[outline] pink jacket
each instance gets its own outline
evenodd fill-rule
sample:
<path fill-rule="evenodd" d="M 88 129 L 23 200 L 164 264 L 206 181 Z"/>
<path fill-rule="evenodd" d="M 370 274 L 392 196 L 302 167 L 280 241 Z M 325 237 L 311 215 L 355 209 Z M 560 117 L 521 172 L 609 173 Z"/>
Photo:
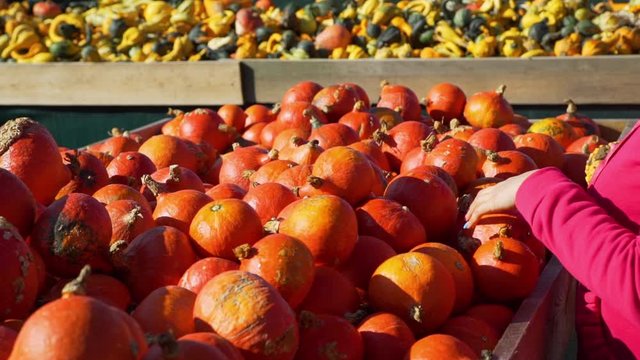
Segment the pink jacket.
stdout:
<path fill-rule="evenodd" d="M 535 236 L 540 239 L 580 283 L 577 297 L 576 326 L 579 339 L 579 359 L 640 359 L 640 136 L 639 123 L 618 146 L 613 149 L 598 170 L 591 185 L 587 191 L 570 181 L 558 169 L 546 168 L 538 171 L 524 182 L 517 194 L 516 206 L 530 225 Z"/>

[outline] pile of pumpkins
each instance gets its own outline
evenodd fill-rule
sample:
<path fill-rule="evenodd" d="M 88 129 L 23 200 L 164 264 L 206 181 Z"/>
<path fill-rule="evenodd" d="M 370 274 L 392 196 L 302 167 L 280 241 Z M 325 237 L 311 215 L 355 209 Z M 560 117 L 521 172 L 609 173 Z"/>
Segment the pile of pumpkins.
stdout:
<path fill-rule="evenodd" d="M 467 97 L 459 87 L 444 82 L 431 88 L 422 104 L 415 92 L 405 86 L 383 83 L 376 107 L 361 86 L 349 83 L 326 86 L 304 81 L 289 88 L 277 107 L 224 105 L 216 111 L 204 107 L 187 112 L 175 111 L 157 134 L 146 138 L 115 129 L 109 139 L 80 150 L 59 147 L 45 127 L 28 117 L 10 120 L 0 127 L 0 349 L 0 359 L 327 359 L 476 359 L 489 357 L 522 301 L 533 292 L 548 256 L 544 246 L 533 236 L 526 222 L 515 212 L 486 215 L 472 228 L 464 229 L 464 213 L 477 192 L 515 175 L 541 167 L 556 166 L 584 187 L 587 160 L 594 167 L 607 151 L 597 125 L 570 102 L 567 113 L 532 123 L 512 111 L 503 86 Z"/>
<path fill-rule="evenodd" d="M 26 1 L 9 3 L 0 0 L 0 60 L 16 62 L 83 61 L 121 61 L 146 62 L 262 58 L 299 59 L 318 58 L 345 59 L 379 58 L 504 57 L 621 55 L 638 53 L 640 49 L 640 4 L 633 1 L 623 8 L 614 10 L 605 2 L 591 7 L 588 0 L 537 0 L 521 1 L 480 0 L 467 2 L 460 0 L 407 0 L 396 2 L 377 0 L 320 0 L 304 6 L 297 5 L 295 1 L 282 8 L 274 6 L 271 0 L 248 1 L 184 0 L 163 1 L 151 0 L 109 0 L 66 2 L 64 8 L 51 0 L 32 3 Z"/>

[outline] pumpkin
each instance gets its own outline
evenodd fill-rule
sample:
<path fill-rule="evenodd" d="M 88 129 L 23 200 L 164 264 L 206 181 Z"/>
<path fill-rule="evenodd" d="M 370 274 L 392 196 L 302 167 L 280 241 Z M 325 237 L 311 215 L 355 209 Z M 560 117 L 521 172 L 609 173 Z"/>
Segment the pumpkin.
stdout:
<path fill-rule="evenodd" d="M 237 263 L 226 259 L 215 257 L 209 257 L 197 261 L 186 270 L 179 281 L 178 285 L 195 293 L 198 294 L 205 284 L 214 277 L 221 273 L 232 270 L 238 270 L 239 266 Z"/>
<path fill-rule="evenodd" d="M 49 272 L 56 275 L 69 277 L 77 274 L 84 265 L 88 264 L 97 269 L 104 271 L 111 271 L 111 265 L 108 258 L 109 248 L 112 232 L 109 214 L 103 205 L 94 198 L 88 195 L 79 193 L 72 193 L 52 203 L 39 218 L 31 235 L 31 243 L 43 258 Z"/>
<path fill-rule="evenodd" d="M 254 209 L 259 217 L 262 224 L 266 223 L 277 216 L 286 206 L 298 199 L 292 190 L 278 183 L 266 183 L 250 188 L 243 200 Z"/>
<path fill-rule="evenodd" d="M 465 316 L 483 321 L 494 329 L 496 334 L 502 334 L 511 322 L 514 315 L 514 313 L 512 309 L 506 306 L 498 304 L 477 304 L 468 309 L 465 313 Z"/>
<path fill-rule="evenodd" d="M 374 163 L 384 171 L 391 171 L 391 166 L 390 168 L 389 162 L 385 154 L 383 153 L 382 148 L 375 140 L 371 139 L 367 139 L 347 145 L 351 148 L 358 151 L 363 154 L 367 156 L 368 159 Z"/>
<path fill-rule="evenodd" d="M 231 183 L 221 183 L 207 190 L 205 194 L 214 200 L 231 199 L 229 198 L 241 199 L 245 196 L 247 191 L 239 186 L 235 184 Z"/>
<path fill-rule="evenodd" d="M 229 358 L 217 347 L 209 343 L 181 338 L 176 340 L 173 333 L 167 332 L 150 338 L 151 345 L 143 360 L 163 360 L 167 359 L 192 360 L 225 360 Z"/>
<path fill-rule="evenodd" d="M 370 112 L 379 118 L 381 124 L 381 128 L 385 127 L 386 131 L 391 129 L 399 124 L 404 121 L 400 113 L 394 109 L 387 108 L 378 106 L 370 109 L 369 112 Z"/>
<path fill-rule="evenodd" d="M 514 113 L 510 103 L 504 97 L 504 93 L 506 89 L 506 85 L 501 85 L 495 92 L 491 91 L 480 92 L 475 94 L 468 98 L 464 110 L 464 116 L 470 125 L 481 128 L 486 128 L 491 127 L 498 128 L 506 124 L 513 122 Z"/>
<path fill-rule="evenodd" d="M 515 150 L 516 146 L 510 136 L 501 130 L 493 128 L 485 128 L 477 131 L 471 135 L 467 141 L 471 145 L 475 147 L 478 158 L 478 167 L 481 168 L 482 164 L 486 158 L 486 151 L 494 151 L 494 152 L 510 150 Z"/>
<path fill-rule="evenodd" d="M 222 119 L 226 125 L 233 127 L 238 133 L 242 133 L 244 130 L 246 125 L 247 115 L 241 107 L 234 105 L 227 104 L 222 106 L 218 110 L 218 114 Z"/>
<path fill-rule="evenodd" d="M 369 160 L 361 153 L 351 148 L 344 146 L 338 146 L 326 150 L 320 154 L 313 166 L 311 177 L 309 179 L 309 184 L 313 189 L 308 190 L 310 194 L 329 194 L 339 196 L 348 202 L 353 205 L 358 203 L 370 194 L 375 178 L 375 174 Z"/>
<path fill-rule="evenodd" d="M 490 177 L 481 177 L 472 182 L 464 189 L 463 193 L 468 195 L 473 199 L 477 194 L 481 190 L 492 186 L 504 180 L 503 179 Z"/>
<path fill-rule="evenodd" d="M 150 205 L 146 198 L 138 191 L 129 186 L 121 184 L 110 184 L 96 191 L 92 196 L 101 203 L 107 205 L 115 201 L 122 200 L 130 200 L 134 201 L 144 208 L 151 212 L 152 210 Z"/>
<path fill-rule="evenodd" d="M 346 320 L 337 316 L 327 315 L 316 315 L 309 312 L 303 312 L 300 316 L 300 347 L 295 359 L 322 360 L 340 359 L 349 360 L 363 359 L 363 346 L 362 339 L 358 331 Z"/>
<path fill-rule="evenodd" d="M 268 123 L 274 121 L 280 109 L 280 104 L 278 104 L 272 108 L 269 108 L 263 105 L 259 104 L 255 104 L 250 106 L 244 111 L 246 116 L 245 123 L 245 128 L 247 129 L 255 124 L 262 123 Z"/>
<path fill-rule="evenodd" d="M 0 201 L 0 216 L 4 217 L 8 222 L 15 226 L 23 237 L 29 235 L 35 219 L 36 213 L 36 202 L 30 190 L 18 177 L 7 170 L 0 168 L 0 198 L 5 199 L 11 199 L 11 201 Z"/>
<path fill-rule="evenodd" d="M 236 129 L 226 124 L 217 113 L 210 109 L 199 108 L 184 114 L 183 118 L 180 124 L 179 132 L 179 136 L 196 144 L 206 143 L 218 151 L 222 151 L 229 147 L 237 136 Z"/>
<path fill-rule="evenodd" d="M 400 176 L 391 181 L 384 193 L 384 197 L 388 199 L 393 200 L 407 207 L 421 222 L 426 232 L 428 241 L 446 240 L 451 234 L 455 226 L 458 210 L 455 196 L 450 187 L 436 175 L 425 173 L 421 177 L 405 176 Z"/>
<path fill-rule="evenodd" d="M 186 234 L 188 233 L 191 222 L 196 214 L 203 206 L 212 201 L 210 197 L 198 191 L 188 189 L 186 190 L 181 190 L 171 193 L 160 194 L 157 199 L 157 203 L 152 215 L 153 219 L 158 226 L 171 226 L 176 228 Z"/>
<path fill-rule="evenodd" d="M 267 148 L 271 148 L 275 139 L 283 127 L 280 122 L 274 121 L 273 122 L 266 124 L 260 133 L 259 144 Z"/>
<path fill-rule="evenodd" d="M 466 141 L 477 131 L 480 129 L 473 126 L 465 125 L 461 124 L 458 119 L 453 119 L 450 123 L 450 128 L 448 131 L 440 130 L 438 133 L 438 139 L 443 141 L 446 137 L 450 137 Z M 438 122 L 434 122 L 434 126 L 438 132 L 438 128 L 435 126 Z"/>
<path fill-rule="evenodd" d="M 256 145 L 261 143 L 260 138 L 263 130 L 269 123 L 264 122 L 261 122 L 248 126 L 242 135 L 242 138 L 251 144 Z"/>
<path fill-rule="evenodd" d="M 147 346 L 144 335 L 138 324 L 125 312 L 93 298 L 78 295 L 67 297 L 48 303 L 37 310 L 28 318 L 17 337 L 13 350 L 9 359 L 94 359 L 98 360 L 125 359 L 142 359 L 147 350 Z"/>
<path fill-rule="evenodd" d="M 339 48 L 346 48 L 351 42 L 352 37 L 350 32 L 344 25 L 338 24 L 335 24 L 328 26 L 318 33 L 315 39 L 315 46 L 317 49 L 332 50 Z"/>
<path fill-rule="evenodd" d="M 362 101 L 364 106 L 364 109 L 368 109 L 371 107 L 370 104 L 370 100 L 368 95 L 366 91 L 360 86 L 354 83 L 348 82 L 344 83 L 342 85 L 352 88 L 355 92 L 357 96 L 358 101 Z"/>
<path fill-rule="evenodd" d="M 362 338 L 364 347 L 364 358 L 370 360 L 392 360 L 396 359 L 401 360 L 415 342 L 414 336 L 411 330 L 402 319 L 397 316 L 390 313 L 379 312 L 371 315 L 364 320 L 357 329 Z"/>
<path fill-rule="evenodd" d="M 432 132 L 431 128 L 422 122 L 414 121 L 405 121 L 392 128 L 388 133 L 380 132 L 376 133 L 373 138 L 382 144 L 382 151 L 386 154 L 392 169 L 398 171 L 406 155 L 415 148 L 420 146 L 420 142 L 428 137 Z"/>
<path fill-rule="evenodd" d="M 77 192 L 91 195 L 96 191 L 109 183 L 109 176 L 105 167 L 101 160 L 85 151 L 80 152 L 75 151 L 65 153 L 63 160 L 71 175 L 71 180 L 57 192 L 56 200 L 72 192 Z"/>
<path fill-rule="evenodd" d="M 356 210 L 359 234 L 371 236 L 375 237 L 384 241 L 392 247 L 398 253 L 406 252 L 418 245 L 424 243 L 427 239 L 425 230 L 421 222 L 408 208 L 392 200 L 381 198 L 377 198 L 368 201 Z"/>
<path fill-rule="evenodd" d="M 29 245 L 30 252 L 33 256 L 33 260 L 36 270 L 37 277 L 38 283 L 38 294 L 40 295 L 44 293 L 48 288 L 51 284 L 51 278 L 47 276 L 46 267 L 42 258 L 38 252 L 34 249 L 32 245 Z"/>
<path fill-rule="evenodd" d="M 176 136 L 180 136 L 180 127 L 184 114 L 182 111 L 169 108 L 168 115 L 174 116 L 161 127 L 161 133 L 165 135 Z M 135 150 L 129 150 L 132 151 L 137 151 L 137 147 Z"/>
<path fill-rule="evenodd" d="M 312 104 L 323 112 L 324 112 L 327 118 L 331 122 L 336 122 L 342 118 L 342 116 L 352 111 L 358 101 L 358 95 L 352 87 L 344 85 L 331 85 L 320 90 L 314 97 L 312 101 Z M 361 106 L 365 106 L 363 102 Z"/>
<path fill-rule="evenodd" d="M 315 82 L 309 81 L 303 81 L 296 84 L 287 90 L 283 96 L 281 103 L 283 107 L 284 105 L 296 102 L 302 102 L 311 103 L 314 97 L 323 87 Z"/>
<path fill-rule="evenodd" d="M 312 280 L 312 283 L 306 295 L 297 308 L 301 310 L 309 311 L 316 314 L 328 314 L 342 317 L 351 316 L 357 311 L 360 304 L 360 297 L 354 285 L 343 275 L 335 269 L 324 266 L 319 266 L 315 268 L 315 275 Z"/>
<path fill-rule="evenodd" d="M 116 242 L 111 246 L 112 260 L 116 269 L 121 275 L 130 290 L 134 300 L 140 301 L 156 289 L 164 286 L 177 284 L 183 274 L 196 260 L 196 256 L 186 235 L 175 228 L 167 226 L 158 226 L 139 235 L 128 245 L 124 242 Z"/>
<path fill-rule="evenodd" d="M 527 132 L 527 128 L 515 123 L 511 123 L 513 124 L 506 124 L 498 128 L 502 131 L 508 135 L 512 138 L 516 137 L 516 136 L 524 134 Z"/>
<path fill-rule="evenodd" d="M 471 261 L 471 267 L 474 273 L 478 290 L 488 299 L 500 302 L 518 300 L 527 297 L 533 290 L 537 283 L 539 271 L 539 264 L 538 259 L 524 243 L 511 238 L 499 237 L 490 240 L 480 246 L 475 252 Z"/>
<path fill-rule="evenodd" d="M 592 119 L 585 115 L 581 114 L 577 112 L 577 105 L 570 99 L 566 101 L 567 105 L 566 113 L 555 117 L 560 120 L 564 121 L 570 124 L 573 128 L 575 132 L 577 137 L 583 137 L 589 135 L 600 135 L 600 131 L 599 127 Z"/>
<path fill-rule="evenodd" d="M 404 121 L 416 121 L 421 119 L 421 112 L 420 101 L 414 92 L 407 87 L 400 85 L 392 85 L 385 81 L 381 85 L 381 89 L 380 98 L 376 106 L 392 109 L 399 112 Z"/>
<path fill-rule="evenodd" d="M 325 150 L 333 147 L 342 146 L 347 146 L 360 140 L 357 132 L 346 125 L 339 123 L 333 123 L 331 124 L 327 124 L 314 129 L 309 137 L 309 141 L 317 141 L 318 145 Z"/>
<path fill-rule="evenodd" d="M 121 310 L 126 311 L 131 303 L 131 296 L 129 291 L 125 284 L 113 277 L 101 274 L 93 274 L 81 271 L 80 275 L 74 280 L 74 289 L 85 296 L 91 297 Z M 69 281 L 68 279 L 60 279 L 49 291 L 42 299 L 42 303 L 47 303 L 61 298 Z"/>
<path fill-rule="evenodd" d="M 277 226 L 278 232 L 299 239 L 310 249 L 316 263 L 331 266 L 337 265 L 347 260 L 352 252 L 356 242 L 358 233 L 356 216 L 354 211 L 346 201 L 336 196 L 330 195 L 320 195 L 298 200 L 290 204 L 279 214 Z"/>
<path fill-rule="evenodd" d="M 437 138 L 435 134 L 431 134 L 425 139 L 420 142 L 420 146 L 413 149 L 407 153 L 402 162 L 400 169 L 400 174 L 404 174 L 420 166 L 427 165 L 428 159 L 428 154 L 434 149 L 438 142 Z"/>
<path fill-rule="evenodd" d="M 481 356 L 484 350 L 492 351 L 499 341 L 500 334 L 496 332 L 494 328 L 483 321 L 475 318 L 462 315 L 451 318 L 441 327 L 440 332 L 450 335 L 466 343 L 474 352 L 477 356 Z"/>
<path fill-rule="evenodd" d="M 138 151 L 150 159 L 157 169 L 166 168 L 173 165 L 178 165 L 193 171 L 197 171 L 198 161 L 195 154 L 184 141 L 177 137 L 166 135 L 155 135 L 150 138 L 141 145 Z"/>
<path fill-rule="evenodd" d="M 90 150 L 87 149 L 83 151 L 86 152 L 90 154 L 99 160 L 102 164 L 106 171 L 106 166 L 115 158 L 107 153 Z"/>
<path fill-rule="evenodd" d="M 255 172 L 251 175 L 249 179 L 252 184 L 262 184 L 271 183 L 275 182 L 281 173 L 290 168 L 296 166 L 296 163 L 288 160 L 284 160 L 278 159 L 269 162 L 262 166 Z M 279 158 L 283 157 L 280 153 Z"/>
<path fill-rule="evenodd" d="M 18 332 L 6 326 L 0 325 L 0 358 L 4 359 L 8 359 L 10 355 L 16 339 L 17 339 Z"/>
<path fill-rule="evenodd" d="M 554 118 L 547 118 L 535 122 L 528 130 L 529 133 L 539 133 L 548 135 L 553 138 L 565 148 L 571 145 L 571 143 L 579 137 L 572 126 L 567 122 Z"/>
<path fill-rule="evenodd" d="M 155 200 L 160 194 L 164 194 L 174 192 L 181 190 L 191 189 L 200 192 L 205 191 L 203 182 L 196 173 L 186 168 L 176 165 L 172 165 L 166 168 L 162 168 L 150 175 L 143 175 L 142 179 L 143 183 L 141 191 L 149 201 Z"/>
<path fill-rule="evenodd" d="M 585 188 L 587 187 L 586 176 L 586 171 L 585 171 L 589 157 L 585 154 L 579 153 L 567 153 L 563 154 L 563 158 L 564 164 L 562 170 L 565 175 L 570 179 Z"/>
<path fill-rule="evenodd" d="M 51 203 L 61 187 L 68 183 L 70 179 L 69 171 L 63 163 L 54 138 L 44 126 L 29 118 L 23 117 L 5 122 L 0 128 L 0 167 L 9 171 L 18 177 L 30 190 L 37 202 L 47 205 Z"/>
<path fill-rule="evenodd" d="M 131 241 L 140 234 L 154 227 L 155 225 L 152 215 L 148 210 L 132 200 L 117 200 L 105 206 L 111 220 L 111 227 L 112 229 L 110 243 L 113 243 L 119 240 L 123 240 L 127 242 Z"/>
<path fill-rule="evenodd" d="M 426 106 L 427 112 L 432 119 L 443 122 L 447 124 L 453 119 L 462 119 L 466 101 L 466 96 L 462 89 L 455 85 L 450 83 L 440 83 L 433 86 L 429 91 L 424 101 Z"/>
<path fill-rule="evenodd" d="M 538 168 L 551 167 L 561 168 L 563 164 L 562 154 L 564 153 L 564 149 L 555 139 L 548 135 L 535 133 L 528 133 L 514 138 L 514 142 L 517 148 L 517 150 L 529 156 L 536 164 Z"/>
<path fill-rule="evenodd" d="M 299 165 L 311 165 L 315 163 L 317 159 L 324 150 L 319 144 L 319 140 L 314 140 L 306 142 L 303 141 L 298 138 L 292 138 L 290 144 L 283 149 L 279 155 L 279 158 Z"/>
<path fill-rule="evenodd" d="M 305 129 L 293 127 L 295 128 L 291 128 L 285 129 L 278 133 L 275 139 L 274 138 L 272 149 L 275 149 L 282 153 L 283 149 L 293 146 L 298 146 L 306 142 L 306 139 L 310 136 L 310 131 L 306 131 Z"/>
<path fill-rule="evenodd" d="M 113 159 L 107 168 L 107 172 L 110 178 L 111 183 L 115 183 L 127 185 L 138 189 L 142 184 L 141 179 L 143 175 L 154 173 L 157 169 L 153 162 L 144 154 L 137 152 L 123 152 Z"/>
<path fill-rule="evenodd" d="M 474 289 L 473 280 L 473 276 L 469 266 L 461 254 L 453 248 L 444 244 L 432 242 L 419 245 L 410 251 L 426 254 L 440 261 L 447 269 L 453 277 L 455 288 L 455 302 L 453 310 L 456 313 L 463 311 L 471 304 Z"/>
<path fill-rule="evenodd" d="M 452 176 L 458 188 L 463 188 L 472 181 L 476 179 L 476 174 L 478 159 L 477 155 L 473 147 L 468 143 L 462 140 L 451 138 L 443 141 L 434 147 L 426 156 L 426 165 L 431 165 L 440 167 Z"/>
<path fill-rule="evenodd" d="M 272 160 L 277 159 L 277 152 L 271 152 L 259 146 L 251 146 L 246 148 L 240 147 L 236 148 L 232 152 L 225 154 L 222 161 L 222 165 L 220 169 L 219 179 L 220 183 L 233 183 L 248 191 L 250 185 L 249 178 L 253 172 L 257 170 L 263 165 Z"/>
<path fill-rule="evenodd" d="M 272 234 L 261 239 L 252 246 L 246 244 L 239 247 L 234 250 L 240 261 L 240 270 L 249 272 L 258 275 L 276 289 L 292 308 L 296 308 L 303 300 L 311 288 L 313 282 L 315 271 L 313 257 L 310 251 L 301 241 L 282 234 Z"/>
<path fill-rule="evenodd" d="M 207 283 L 197 296 L 193 315 L 196 322 L 196 328 L 209 328 L 229 341 L 238 349 L 246 359 L 292 359 L 298 348 L 299 334 L 294 313 L 291 308 L 278 292 L 264 280 L 257 275 L 238 270 L 224 272 Z"/>
<path fill-rule="evenodd" d="M 499 152 L 489 152 L 487 158 L 482 167 L 482 171 L 485 177 L 494 177 L 504 179 L 525 173 L 526 172 L 537 169 L 535 162 L 527 155 L 519 151 L 503 151 Z"/>
<path fill-rule="evenodd" d="M 389 245 L 385 242 L 375 237 L 360 235 L 350 257 L 346 262 L 339 266 L 338 270 L 355 286 L 360 289 L 366 290 L 368 287 L 369 280 L 374 272 L 380 264 L 392 256 L 396 255 L 396 251 Z"/>
<path fill-rule="evenodd" d="M 188 340 L 200 342 L 212 345 L 218 349 L 226 356 L 226 360 L 243 360 L 243 358 L 238 349 L 237 349 L 228 341 L 219 335 L 211 332 L 199 332 L 197 333 L 193 333 L 183 336 L 178 340 Z"/>
<path fill-rule="evenodd" d="M 109 155 L 115 157 L 124 152 L 134 152 L 139 150 L 141 138 L 139 136 L 131 135 L 127 132 L 122 132 L 121 129 L 115 128 L 109 133 L 113 136 L 100 143 L 88 147 L 89 150 L 101 152 Z"/>
<path fill-rule="evenodd" d="M 405 357 L 406 360 L 428 360 L 445 359 L 468 360 L 476 360 L 481 358 L 474 353 L 473 349 L 462 341 L 453 336 L 444 334 L 434 334 L 423 338 L 414 343 Z"/>
<path fill-rule="evenodd" d="M 236 247 L 245 244 L 252 245 L 262 237 L 263 231 L 261 220 L 255 210 L 244 201 L 236 199 L 224 199 L 211 202 L 203 206 L 195 215 L 190 226 L 189 233 L 199 253 L 204 256 L 216 256 L 231 260 L 236 259 L 233 251 Z"/>
<path fill-rule="evenodd" d="M 490 214 L 486 214 L 481 217 L 472 229 L 472 237 L 479 240 L 482 244 L 494 238 L 499 237 L 509 237 L 522 240 L 530 236 L 530 229 L 528 224 L 520 217 L 516 215 L 507 213 L 494 213 Z"/>
<path fill-rule="evenodd" d="M 369 300 L 374 309 L 392 313 L 403 319 L 412 329 L 417 334 L 433 331 L 444 323 L 452 312 L 455 301 L 455 284 L 453 276 L 441 262 L 433 257 L 416 251 L 397 255 L 387 260 L 376 269 L 369 283 Z"/>
<path fill-rule="evenodd" d="M 140 302 L 131 315 L 138 323 L 146 334 L 160 334 L 166 332 L 171 332 L 174 336 L 179 337 L 194 332 L 193 312 L 193 308 L 197 294 L 178 286 L 165 286 L 155 289 Z"/>
<path fill-rule="evenodd" d="M 582 153 L 588 155 L 595 151 L 595 149 L 602 145 L 606 145 L 607 141 L 596 135 L 586 135 L 588 136 L 581 137 L 577 139 L 569 145 L 566 149 L 566 153 Z"/>
<path fill-rule="evenodd" d="M 18 232 L 18 230 L 3 217 L 0 217 L 0 229 L 2 232 L 2 238 L 0 241 L 0 263 L 2 263 L 0 281 L 0 308 L 3 310 L 0 313 L 0 320 L 15 318 L 22 319 L 27 317 L 32 307 L 34 306 L 39 287 L 36 265 L 31 251 Z"/>
<path fill-rule="evenodd" d="M 277 177 L 276 182 L 285 186 L 294 191 L 294 193 L 298 193 L 300 187 L 306 184 L 308 179 L 312 172 L 313 167 L 310 165 L 299 165 L 288 169 L 284 171 Z"/>
<path fill-rule="evenodd" d="M 296 128 L 302 130 L 308 134 L 315 128 L 327 123 L 328 121 L 325 114 L 320 109 L 308 102 L 295 102 L 293 103 L 283 104 L 281 109 L 277 116 L 275 123 L 278 127 L 278 132 L 288 129 Z M 267 146 L 264 142 L 263 145 Z"/>
<path fill-rule="evenodd" d="M 207 143 L 196 144 L 188 140 L 184 140 L 185 143 L 190 150 L 195 154 L 197 161 L 197 166 L 196 173 L 199 175 L 203 182 L 218 183 L 219 167 L 216 166 L 220 160 L 217 150 L 212 147 Z"/>
<path fill-rule="evenodd" d="M 452 176 L 443 169 L 439 167 L 431 165 L 422 165 L 408 171 L 402 175 L 416 178 L 421 179 L 427 176 L 436 176 L 445 182 L 452 192 L 457 196 L 458 192 L 458 188 Z"/>

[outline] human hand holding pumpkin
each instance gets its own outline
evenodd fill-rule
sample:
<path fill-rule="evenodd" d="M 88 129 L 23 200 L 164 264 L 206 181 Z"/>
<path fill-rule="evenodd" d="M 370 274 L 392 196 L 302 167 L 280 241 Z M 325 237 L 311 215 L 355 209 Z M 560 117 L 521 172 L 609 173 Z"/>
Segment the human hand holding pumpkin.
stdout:
<path fill-rule="evenodd" d="M 489 213 L 494 213 L 511 209 L 515 207 L 516 196 L 519 189 L 525 180 L 538 170 L 533 170 L 510 178 L 493 186 L 484 189 L 479 192 L 471 204 L 465 216 L 466 223 L 463 228 L 468 229 L 475 225 L 482 216 Z"/>

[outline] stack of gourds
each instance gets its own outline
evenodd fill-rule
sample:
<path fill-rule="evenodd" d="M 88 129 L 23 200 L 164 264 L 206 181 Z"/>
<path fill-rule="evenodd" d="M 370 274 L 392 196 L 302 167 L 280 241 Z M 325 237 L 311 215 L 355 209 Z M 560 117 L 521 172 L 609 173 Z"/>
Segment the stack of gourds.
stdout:
<path fill-rule="evenodd" d="M 70 2 L 63 6 L 49 0 L 35 3 L 0 0 L 0 61 L 31 62 L 70 61 L 125 61 L 142 62 L 260 58 L 304 59 L 311 58 L 353 59 L 368 58 L 503 57 L 621 55 L 638 53 L 640 49 L 640 1 L 634 0 L 621 9 L 615 10 L 606 2 L 591 7 L 585 0 L 531 0 L 523 2 L 512 0 L 407 0 L 394 3 L 380 0 L 319 0 L 303 7 L 292 2 L 284 8 L 274 6 L 270 0 L 248 1 L 185 0 L 163 1 L 141 0 L 106 0 Z"/>

